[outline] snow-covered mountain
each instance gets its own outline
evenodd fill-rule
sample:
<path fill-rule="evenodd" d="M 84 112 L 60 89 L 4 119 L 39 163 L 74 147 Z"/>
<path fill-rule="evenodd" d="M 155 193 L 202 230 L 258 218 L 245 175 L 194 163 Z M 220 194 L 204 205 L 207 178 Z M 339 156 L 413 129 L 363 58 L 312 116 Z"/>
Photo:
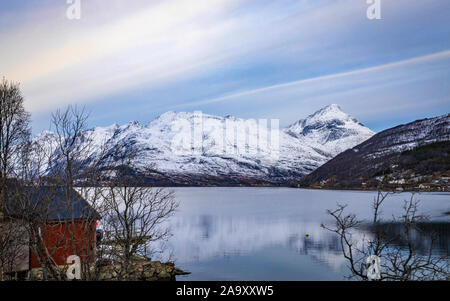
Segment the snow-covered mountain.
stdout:
<path fill-rule="evenodd" d="M 363 183 L 375 188 L 378 184 L 380 177 L 388 177 L 401 179 L 411 177 L 411 174 L 415 174 L 415 185 L 419 185 L 419 180 L 429 184 L 434 177 L 447 173 L 449 168 L 448 159 L 448 141 L 450 141 L 450 113 L 439 117 L 419 120 L 388 129 L 377 134 L 360 144 L 340 154 L 307 176 L 302 178 L 299 183 L 302 186 L 318 185 L 325 181 L 329 187 L 340 188 L 360 188 Z"/>
<path fill-rule="evenodd" d="M 304 119 L 298 121 L 287 128 L 286 132 L 300 138 L 304 138 L 308 144 L 320 143 L 333 157 L 349 148 L 351 148 L 374 135 L 375 133 L 360 123 L 354 118 L 341 111 L 340 107 L 336 104 L 332 104 L 318 111 Z"/>
<path fill-rule="evenodd" d="M 91 143 L 85 158 L 97 159 L 101 156 L 112 156 L 112 151 L 118 147 L 128 153 L 139 153 L 133 160 L 133 165 L 137 172 L 150 168 L 155 172 L 148 179 L 155 184 L 166 185 L 204 185 L 272 183 L 287 183 L 309 173 L 341 152 L 358 144 L 375 134 L 351 117 L 341 111 L 337 105 L 330 105 L 284 129 L 277 129 L 277 122 L 273 123 L 269 120 L 268 124 L 255 120 L 246 120 L 229 116 L 221 117 L 193 112 L 167 112 L 144 126 L 135 121 L 121 126 L 116 124 L 106 127 L 97 127 L 85 132 L 80 143 Z M 45 137 L 42 142 L 48 144 L 54 134 L 47 132 L 35 137 L 36 143 Z"/>

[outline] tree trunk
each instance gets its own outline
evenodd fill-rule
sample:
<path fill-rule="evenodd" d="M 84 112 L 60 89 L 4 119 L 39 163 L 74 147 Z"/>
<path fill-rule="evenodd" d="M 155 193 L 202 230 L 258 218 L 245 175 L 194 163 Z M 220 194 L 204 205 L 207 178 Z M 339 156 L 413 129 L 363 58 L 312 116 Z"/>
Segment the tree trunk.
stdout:
<path fill-rule="evenodd" d="M 1 196 L 0 199 L 0 238 L 2 234 L 3 218 L 4 220 L 3 213 L 3 201 Z M 4 264 L 0 265 L 0 281 L 2 281 L 4 280 L 3 273 L 3 265 Z"/>

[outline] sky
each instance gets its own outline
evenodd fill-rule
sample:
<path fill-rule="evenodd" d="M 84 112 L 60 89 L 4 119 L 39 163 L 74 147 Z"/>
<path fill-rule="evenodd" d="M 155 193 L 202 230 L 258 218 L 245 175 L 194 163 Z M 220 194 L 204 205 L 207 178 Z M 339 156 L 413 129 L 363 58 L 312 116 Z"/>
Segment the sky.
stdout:
<path fill-rule="evenodd" d="M 222 116 L 231 115 L 242 118 L 278 118 L 281 126 L 286 126 L 329 104 L 336 103 L 345 111 L 376 132 L 414 120 L 450 113 L 450 0 L 380 0 L 381 19 L 368 19 L 368 0 L 98 0 L 80 0 L 80 19 L 71 19 L 66 15 L 74 0 L 0 0 L 0 76 L 21 84 L 26 109 L 32 113 L 33 134 L 49 128 L 51 112 L 69 105 L 84 106 L 90 113 L 89 126 L 105 126 L 115 123 L 122 124 L 135 120 L 144 125 L 166 111 L 195 111 Z"/>

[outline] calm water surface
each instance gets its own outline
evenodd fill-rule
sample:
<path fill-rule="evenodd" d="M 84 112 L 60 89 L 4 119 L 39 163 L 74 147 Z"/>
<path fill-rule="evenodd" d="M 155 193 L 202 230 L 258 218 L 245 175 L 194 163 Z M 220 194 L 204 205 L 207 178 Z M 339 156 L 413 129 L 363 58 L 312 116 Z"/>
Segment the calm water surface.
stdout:
<path fill-rule="evenodd" d="M 307 190 L 284 188 L 174 188 L 181 207 L 171 221 L 173 235 L 168 244 L 176 262 L 179 267 L 192 273 L 187 276 L 178 277 L 179 280 L 344 280 L 348 272 L 345 261 L 340 252 L 337 236 L 321 228 L 321 223 L 331 224 L 332 220 L 326 213 L 326 209 L 335 209 L 337 203 L 348 204 L 348 211 L 357 214 L 359 218 L 368 218 L 371 213 L 371 204 L 376 192 Z M 420 211 L 430 216 L 433 223 L 429 226 L 439 231 L 438 253 L 448 255 L 450 247 L 450 216 L 443 215 L 450 210 L 450 193 L 423 193 L 415 196 L 421 201 Z M 387 218 L 393 215 L 399 216 L 402 211 L 403 201 L 410 198 L 410 193 L 391 195 L 385 202 L 383 208 L 383 216 Z M 305 237 L 306 232 L 310 237 Z"/>

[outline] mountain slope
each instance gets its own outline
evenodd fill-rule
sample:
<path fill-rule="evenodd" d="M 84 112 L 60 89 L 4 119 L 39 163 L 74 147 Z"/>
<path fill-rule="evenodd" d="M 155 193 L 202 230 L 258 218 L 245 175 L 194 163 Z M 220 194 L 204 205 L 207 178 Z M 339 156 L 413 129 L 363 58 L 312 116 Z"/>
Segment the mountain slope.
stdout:
<path fill-rule="evenodd" d="M 97 127 L 83 133 L 82 143 L 93 143 L 85 157 L 91 160 L 98 160 L 101 155 L 112 158 L 114 149 L 118 147 L 128 153 L 139 153 L 133 160 L 133 165 L 138 173 L 150 168 L 155 172 L 147 178 L 148 182 L 158 185 L 226 185 L 249 184 L 286 184 L 309 173 L 342 151 L 370 138 L 374 133 L 340 110 L 339 106 L 331 105 L 315 113 L 285 129 L 279 130 L 253 120 L 246 120 L 229 116 L 222 117 L 198 113 L 178 112 L 167 112 L 144 126 L 135 121 L 121 126 L 115 124 L 108 127 Z M 36 138 L 38 143 L 41 136 L 52 137 L 50 132 Z M 278 137 L 278 145 L 273 137 Z"/>
<path fill-rule="evenodd" d="M 442 163 L 449 161 L 443 157 L 448 157 L 448 144 L 439 144 L 450 140 L 450 114 L 438 117 L 420 120 L 386 130 L 377 134 L 366 141 L 340 154 L 310 174 L 302 178 L 298 184 L 304 187 L 315 185 L 325 185 L 329 187 L 350 188 L 356 188 L 361 187 L 362 183 L 376 185 L 376 181 L 386 180 L 396 184 L 408 174 L 418 178 L 428 179 L 428 175 L 423 173 L 439 172 L 446 173 L 450 166 Z M 436 148 L 440 149 L 438 159 L 444 159 L 437 171 L 429 169 L 435 160 L 430 157 L 437 155 L 431 151 Z M 421 161 L 432 159 L 428 163 L 429 167 L 424 167 Z M 412 158 L 410 153 L 421 153 L 422 159 L 416 156 Z M 424 151 L 429 155 L 423 155 Z M 408 162 L 416 162 L 409 165 Z"/>

